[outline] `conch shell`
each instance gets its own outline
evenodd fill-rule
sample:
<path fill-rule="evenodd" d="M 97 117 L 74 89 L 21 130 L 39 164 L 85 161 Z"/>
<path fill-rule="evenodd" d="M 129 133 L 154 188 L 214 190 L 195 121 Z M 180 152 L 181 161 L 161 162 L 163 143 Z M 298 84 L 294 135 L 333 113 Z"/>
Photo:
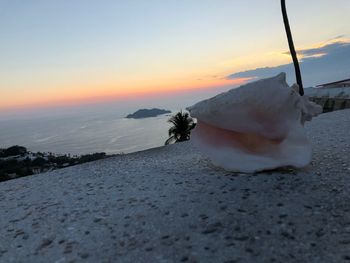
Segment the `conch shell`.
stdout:
<path fill-rule="evenodd" d="M 278 168 L 278 167 L 291 166 L 299 168 L 307 165 L 311 160 L 311 147 L 305 134 L 303 124 L 322 112 L 322 107 L 308 100 L 307 96 L 300 96 L 297 91 L 299 87 L 295 84 L 291 87 L 287 86 L 285 73 L 281 73 L 275 77 L 258 80 L 220 94 L 214 97 L 200 102 L 188 108 L 191 116 L 197 119 L 197 124 L 191 136 L 193 142 L 215 165 L 231 171 L 238 171 L 247 173 Z"/>

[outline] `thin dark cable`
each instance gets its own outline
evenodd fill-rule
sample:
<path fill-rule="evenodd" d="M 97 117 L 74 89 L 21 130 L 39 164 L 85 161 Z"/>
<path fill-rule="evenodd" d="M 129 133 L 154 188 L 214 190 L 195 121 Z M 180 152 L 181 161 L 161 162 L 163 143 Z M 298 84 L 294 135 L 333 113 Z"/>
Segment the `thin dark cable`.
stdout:
<path fill-rule="evenodd" d="M 299 92 L 302 97 L 304 95 L 304 91 L 303 87 L 302 80 L 299 63 L 298 60 L 293 41 L 290 27 L 289 23 L 286 9 L 285 0 L 281 0 L 281 6 L 284 24 L 288 41 L 291 56 L 292 56 L 294 66 L 295 70 L 296 80 L 299 87 Z"/>

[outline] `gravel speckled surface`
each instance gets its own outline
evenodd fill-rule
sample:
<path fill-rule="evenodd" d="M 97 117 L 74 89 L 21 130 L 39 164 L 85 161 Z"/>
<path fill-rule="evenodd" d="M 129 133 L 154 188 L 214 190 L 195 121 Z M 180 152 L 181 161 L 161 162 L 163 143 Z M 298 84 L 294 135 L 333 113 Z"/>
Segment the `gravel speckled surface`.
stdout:
<path fill-rule="evenodd" d="M 0 183 L 0 262 L 183 262 L 350 262 L 350 109 L 321 115 L 305 126 L 315 149 L 311 166 L 301 170 L 288 169 L 250 175 L 231 173 L 212 167 L 188 142 L 112 158 L 42 174 Z"/>

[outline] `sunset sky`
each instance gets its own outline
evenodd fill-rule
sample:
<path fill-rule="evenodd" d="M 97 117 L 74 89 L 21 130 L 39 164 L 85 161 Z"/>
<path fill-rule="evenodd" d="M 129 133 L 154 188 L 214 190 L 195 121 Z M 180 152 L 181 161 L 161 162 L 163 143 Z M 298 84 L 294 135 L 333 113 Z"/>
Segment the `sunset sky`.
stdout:
<path fill-rule="evenodd" d="M 30 0 L 26 1 L 12 0 L 0 0 L 0 111 L 11 109 L 90 101 L 101 101 L 116 98 L 130 99 L 134 97 L 151 96 L 173 92 L 240 84 L 256 75 L 231 75 L 239 72 L 243 72 L 267 66 L 274 67 L 290 63 L 290 57 L 285 53 L 288 49 L 278 0 L 181 0 L 175 1 L 159 0 L 105 1 L 89 0 Z M 303 50 L 320 49 L 320 53 L 314 52 L 312 56 L 321 56 L 332 51 L 335 43 L 337 48 L 349 48 L 342 43 L 349 43 L 350 7 L 350 0 L 287 0 L 287 7 L 296 47 Z M 350 72 L 342 72 L 335 77 L 350 77 Z M 332 76 L 323 76 L 323 80 L 333 81 Z"/>

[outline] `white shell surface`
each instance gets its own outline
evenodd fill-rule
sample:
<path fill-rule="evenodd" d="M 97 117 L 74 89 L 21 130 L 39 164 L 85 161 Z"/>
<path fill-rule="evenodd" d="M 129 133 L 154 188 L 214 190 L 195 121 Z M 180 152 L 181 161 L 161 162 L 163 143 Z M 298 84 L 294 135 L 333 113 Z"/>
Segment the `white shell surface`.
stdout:
<path fill-rule="evenodd" d="M 197 125 L 191 137 L 195 144 L 214 164 L 227 170 L 245 172 L 254 172 L 286 166 L 302 167 L 307 165 L 311 159 L 311 147 L 306 137 L 303 126 L 304 121 L 310 120 L 322 112 L 321 107 L 298 94 L 296 85 L 289 87 L 285 79 L 285 72 L 272 78 L 264 79 L 247 84 L 198 103 L 188 109 L 193 117 L 197 118 Z"/>

